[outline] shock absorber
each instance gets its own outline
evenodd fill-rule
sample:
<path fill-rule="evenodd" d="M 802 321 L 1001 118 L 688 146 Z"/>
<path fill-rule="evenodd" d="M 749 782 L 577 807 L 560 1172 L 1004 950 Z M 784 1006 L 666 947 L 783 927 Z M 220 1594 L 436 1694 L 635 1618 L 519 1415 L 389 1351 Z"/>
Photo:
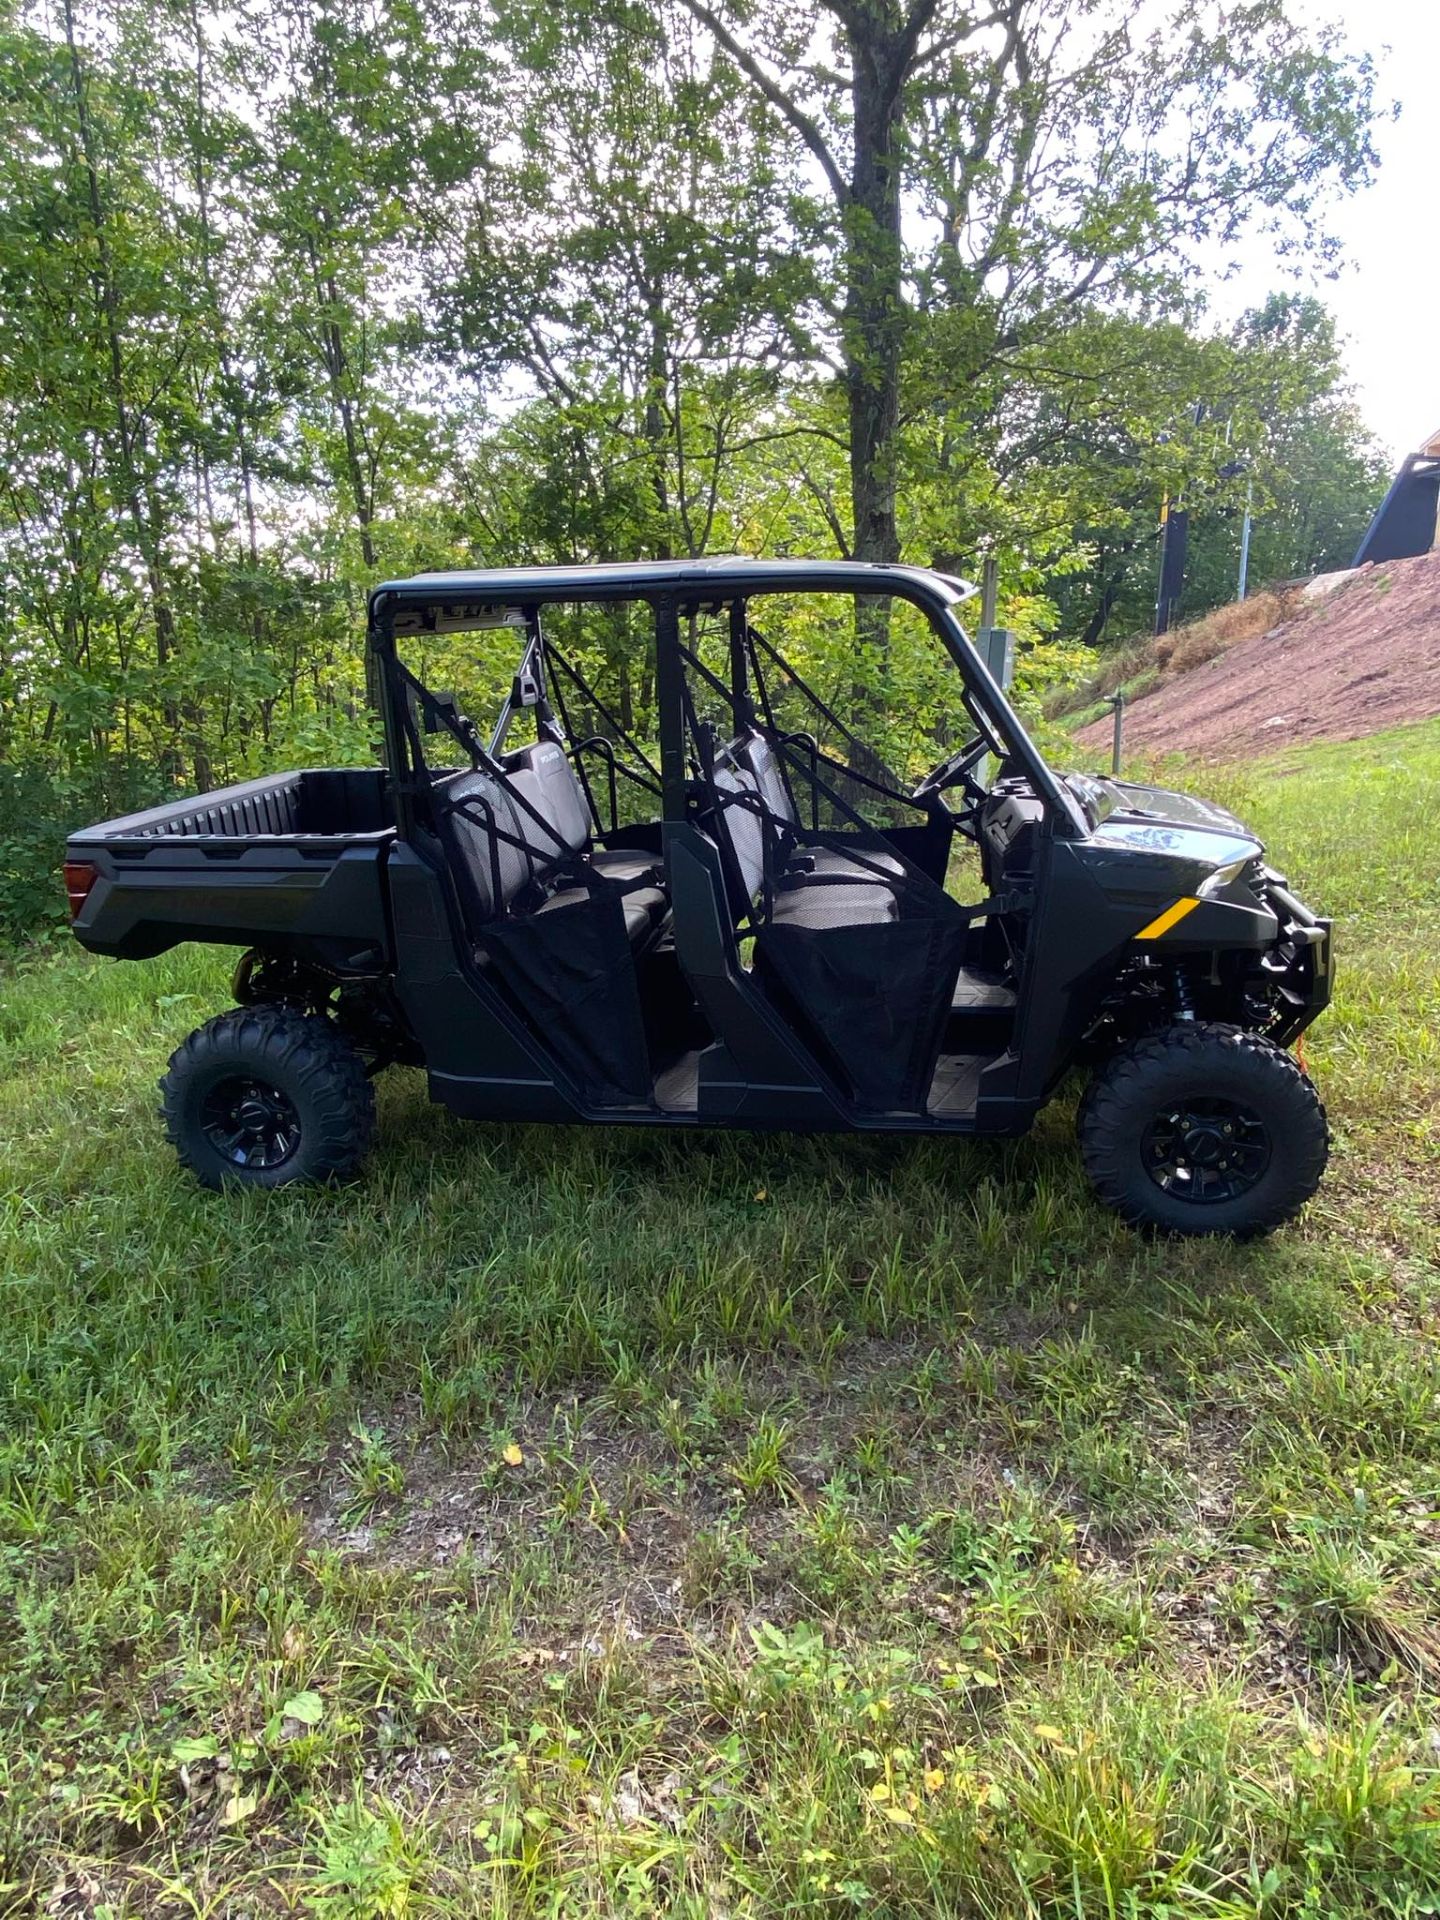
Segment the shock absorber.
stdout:
<path fill-rule="evenodd" d="M 1191 984 L 1184 966 L 1178 963 L 1173 970 L 1173 990 L 1176 1019 L 1183 1021 L 1194 1021 L 1196 1016 Z"/>

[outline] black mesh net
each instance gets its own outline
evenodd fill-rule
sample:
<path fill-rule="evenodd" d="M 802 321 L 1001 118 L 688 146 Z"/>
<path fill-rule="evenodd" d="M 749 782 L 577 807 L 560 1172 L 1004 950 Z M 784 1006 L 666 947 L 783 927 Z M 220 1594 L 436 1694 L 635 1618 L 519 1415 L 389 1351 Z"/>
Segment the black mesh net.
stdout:
<path fill-rule="evenodd" d="M 659 753 L 653 658 L 653 615 L 647 606 L 622 604 L 579 607 L 555 607 L 545 610 L 546 676 L 549 700 L 575 753 L 577 771 L 588 791 L 602 834 L 621 833 L 655 819 L 659 812 Z"/>
<path fill-rule="evenodd" d="M 846 808 L 886 832 L 914 824 L 919 816 L 906 799 L 917 779 L 963 736 L 965 716 L 956 699 L 957 679 L 940 640 L 917 609 L 875 598 L 824 595 L 758 600 L 751 606 L 747 647 L 754 698 L 761 722 L 784 747 L 792 781 L 811 788 L 814 810 L 807 823 L 822 829 L 847 828 Z M 806 782 L 805 764 L 812 764 L 818 780 Z"/>
<path fill-rule="evenodd" d="M 619 892 L 607 888 L 556 911 L 493 921 L 479 939 L 522 1009 L 574 1073 L 586 1097 L 597 1102 L 649 1100 L 650 1074 L 634 965 Z"/>
<path fill-rule="evenodd" d="M 777 923 L 762 927 L 756 941 L 758 970 L 858 1104 L 879 1111 L 920 1111 L 924 1107 L 963 953 L 965 932 L 963 920 L 942 902 L 925 907 L 914 900 L 906 919 L 882 924 L 803 926 Z"/>

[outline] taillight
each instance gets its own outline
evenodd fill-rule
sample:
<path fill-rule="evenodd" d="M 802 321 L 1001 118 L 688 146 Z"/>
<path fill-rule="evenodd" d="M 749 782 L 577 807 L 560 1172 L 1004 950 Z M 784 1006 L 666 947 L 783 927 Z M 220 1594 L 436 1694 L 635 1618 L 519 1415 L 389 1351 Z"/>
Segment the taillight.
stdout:
<path fill-rule="evenodd" d="M 63 868 L 65 887 L 72 921 L 78 916 L 84 906 L 89 893 L 98 877 L 98 871 L 93 864 L 86 862 L 66 862 Z"/>

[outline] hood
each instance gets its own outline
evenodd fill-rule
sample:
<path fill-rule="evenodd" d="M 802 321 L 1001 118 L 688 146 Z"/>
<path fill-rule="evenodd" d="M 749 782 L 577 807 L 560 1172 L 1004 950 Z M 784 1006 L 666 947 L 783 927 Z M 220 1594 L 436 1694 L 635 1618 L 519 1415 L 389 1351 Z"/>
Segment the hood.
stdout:
<path fill-rule="evenodd" d="M 1088 816 L 1093 842 L 1118 854 L 1143 855 L 1186 863 L 1201 871 L 1262 855 L 1262 842 L 1229 811 L 1205 800 L 1158 787 L 1072 774 L 1065 782 Z"/>
<path fill-rule="evenodd" d="M 1078 773 L 1065 774 L 1063 782 L 1085 813 L 1092 830 L 1111 819 L 1141 822 L 1154 822 L 1231 834 L 1249 834 L 1249 830 L 1229 811 L 1201 798 L 1158 787 Z"/>
<path fill-rule="evenodd" d="M 1157 787 L 1107 779 L 1094 783 L 1113 795 L 1112 807 L 1102 817 L 1122 816 L 1128 819 L 1155 821 L 1234 834 L 1248 832 L 1241 821 L 1229 811 L 1201 798 Z"/>

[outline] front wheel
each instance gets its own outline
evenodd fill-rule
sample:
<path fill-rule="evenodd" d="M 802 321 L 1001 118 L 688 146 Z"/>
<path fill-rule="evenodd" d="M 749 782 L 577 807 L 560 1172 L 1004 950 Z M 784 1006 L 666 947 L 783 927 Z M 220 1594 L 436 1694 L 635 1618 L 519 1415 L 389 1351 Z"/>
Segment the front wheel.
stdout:
<path fill-rule="evenodd" d="M 374 1124 L 373 1091 L 357 1053 L 327 1019 L 275 1004 L 239 1008 L 215 1017 L 191 1035 L 172 1056 L 160 1088 L 168 1135 L 180 1158 L 204 1186 L 215 1188 L 227 1182 L 271 1189 L 292 1182 L 316 1183 L 352 1174 L 367 1152 Z"/>
<path fill-rule="evenodd" d="M 1078 1129 L 1084 1167 L 1100 1199 L 1132 1223 L 1180 1234 L 1262 1235 L 1292 1218 L 1315 1192 L 1327 1163 L 1329 1141 L 1325 1112 L 1313 1085 L 1289 1054 L 1258 1035 L 1227 1025 L 1185 1022 L 1125 1046 L 1095 1075 L 1080 1106 Z"/>

